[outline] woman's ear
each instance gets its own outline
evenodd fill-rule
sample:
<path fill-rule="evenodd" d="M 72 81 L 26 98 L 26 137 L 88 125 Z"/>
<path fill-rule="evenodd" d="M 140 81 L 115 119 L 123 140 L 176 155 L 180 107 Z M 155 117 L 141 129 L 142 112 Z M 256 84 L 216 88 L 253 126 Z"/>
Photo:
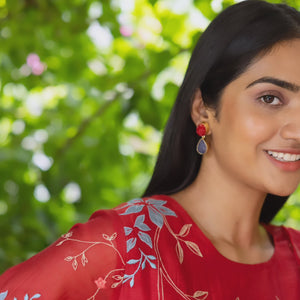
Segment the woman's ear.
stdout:
<path fill-rule="evenodd" d="M 191 111 L 191 117 L 193 121 L 196 126 L 201 123 L 204 122 L 208 122 L 209 118 L 208 108 L 205 105 L 202 96 L 201 90 L 198 88 L 195 92 L 194 94 L 192 106 Z"/>

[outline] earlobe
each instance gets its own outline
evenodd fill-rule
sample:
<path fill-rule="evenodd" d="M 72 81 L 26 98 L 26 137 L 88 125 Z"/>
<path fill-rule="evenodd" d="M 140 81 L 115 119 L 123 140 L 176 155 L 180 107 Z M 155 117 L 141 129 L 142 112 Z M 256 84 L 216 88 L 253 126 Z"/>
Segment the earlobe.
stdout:
<path fill-rule="evenodd" d="M 209 118 L 208 110 L 203 100 L 201 90 L 198 88 L 195 92 L 193 97 L 193 101 L 191 111 L 191 117 L 193 121 L 196 126 L 200 123 L 203 122 L 207 122 Z"/>

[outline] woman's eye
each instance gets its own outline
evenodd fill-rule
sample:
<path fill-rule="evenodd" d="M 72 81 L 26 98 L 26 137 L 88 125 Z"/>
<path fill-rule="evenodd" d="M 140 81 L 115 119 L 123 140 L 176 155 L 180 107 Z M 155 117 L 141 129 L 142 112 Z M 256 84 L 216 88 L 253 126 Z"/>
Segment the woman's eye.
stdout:
<path fill-rule="evenodd" d="M 264 95 L 259 98 L 259 100 L 266 104 L 277 106 L 278 105 L 282 105 L 282 104 L 281 100 L 277 97 L 273 95 Z"/>

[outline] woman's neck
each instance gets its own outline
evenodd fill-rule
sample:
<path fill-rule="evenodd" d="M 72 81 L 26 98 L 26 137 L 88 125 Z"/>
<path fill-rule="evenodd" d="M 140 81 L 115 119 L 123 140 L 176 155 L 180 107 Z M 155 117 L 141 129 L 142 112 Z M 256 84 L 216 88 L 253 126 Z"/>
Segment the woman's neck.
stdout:
<path fill-rule="evenodd" d="M 269 237 L 267 233 L 259 223 L 259 218 L 261 210 L 266 194 L 255 190 L 245 185 L 225 174 L 217 168 L 206 168 L 205 164 L 202 164 L 201 169 L 196 179 L 190 186 L 176 194 L 172 195 L 184 208 L 195 222 L 214 245 L 223 255 L 227 257 L 226 253 L 232 254 L 231 260 L 238 260 L 253 256 L 252 261 L 265 261 L 273 252 L 273 248 Z M 260 252 L 263 248 L 267 251 L 261 252 L 262 256 L 260 256 Z"/>

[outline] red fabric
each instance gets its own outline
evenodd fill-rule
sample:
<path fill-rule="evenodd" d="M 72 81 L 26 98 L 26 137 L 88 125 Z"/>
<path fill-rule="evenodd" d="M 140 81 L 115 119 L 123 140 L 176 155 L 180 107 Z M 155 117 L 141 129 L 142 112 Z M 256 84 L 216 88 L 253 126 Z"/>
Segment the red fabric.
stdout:
<path fill-rule="evenodd" d="M 264 263 L 252 265 L 242 264 L 230 261 L 220 254 L 176 201 L 167 196 L 155 196 L 150 198 L 134 199 L 112 210 L 102 210 L 94 213 L 87 223 L 74 225 L 71 230 L 52 245 L 27 261 L 6 271 L 0 278 L 0 300 L 17 299 L 105 299 L 172 300 L 176 299 L 195 300 L 207 299 L 220 300 L 251 300 L 255 299 L 272 300 L 300 300 L 300 232 L 283 227 L 265 226 L 274 239 L 275 251 L 271 259 Z"/>

